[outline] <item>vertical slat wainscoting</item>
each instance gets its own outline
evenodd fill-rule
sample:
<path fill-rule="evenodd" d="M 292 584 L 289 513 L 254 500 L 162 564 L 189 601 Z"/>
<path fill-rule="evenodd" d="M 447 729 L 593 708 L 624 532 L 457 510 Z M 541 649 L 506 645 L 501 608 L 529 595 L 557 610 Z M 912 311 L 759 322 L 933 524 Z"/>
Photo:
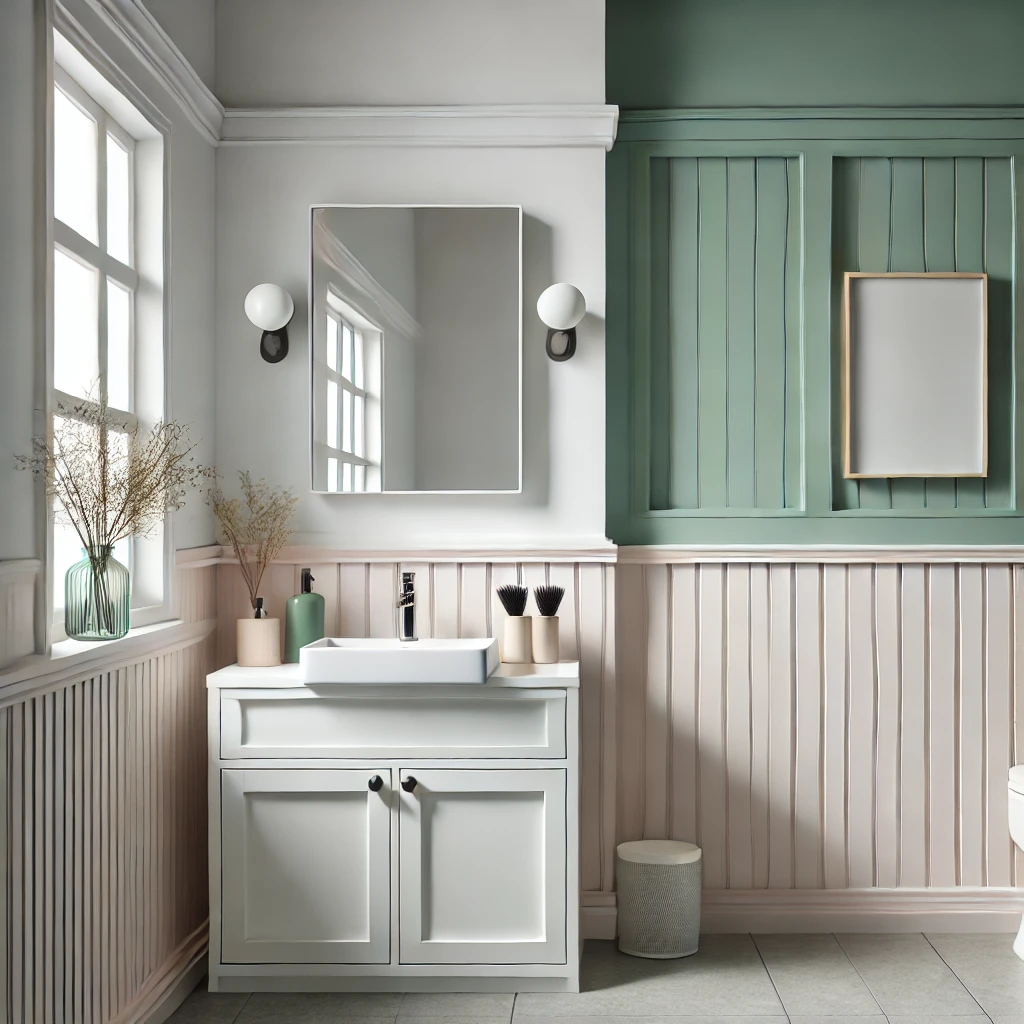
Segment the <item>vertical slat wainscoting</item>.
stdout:
<path fill-rule="evenodd" d="M 616 603 L 624 600 L 616 594 L 616 567 L 604 561 L 486 560 L 429 560 L 413 555 L 398 562 L 375 556 L 371 561 L 353 561 L 347 556 L 331 563 L 326 552 L 311 553 L 307 560 L 276 563 L 266 575 L 261 590 L 272 615 L 282 618 L 286 599 L 298 591 L 300 568 L 310 566 L 316 581 L 314 589 L 325 596 L 327 635 L 390 637 L 396 634 L 394 605 L 400 571 L 416 572 L 418 633 L 420 637 L 501 636 L 505 613 L 494 593 L 497 586 L 520 581 L 531 588 L 548 582 L 564 587 L 566 594 L 559 611 L 561 658 L 581 661 L 582 763 L 581 879 L 584 892 L 611 893 L 614 888 L 614 855 L 618 816 L 632 810 L 616 805 L 623 788 L 616 783 L 619 710 L 616 689 L 616 637 L 614 627 Z M 217 664 L 230 664 L 235 658 L 235 619 L 251 614 L 248 597 L 236 565 L 228 562 L 217 567 L 216 595 L 218 616 Z M 651 757 L 652 783 L 660 788 L 659 813 L 664 820 L 674 796 L 663 768 L 668 750 Z M 666 646 L 673 634 L 666 624 L 661 633 Z M 662 692 L 669 693 L 667 677 L 662 679 Z M 537 612 L 531 595 L 528 614 Z"/>
<path fill-rule="evenodd" d="M 704 850 L 705 886 L 714 889 L 839 889 L 1011 886 L 1023 879 L 1008 832 L 1006 780 L 1015 752 L 1015 658 L 1020 658 L 1022 568 L 1001 564 L 624 564 L 619 566 L 619 839 L 672 838 L 697 842 Z"/>
<path fill-rule="evenodd" d="M 187 622 L 207 624 L 178 644 L 80 678 L 52 679 L 43 690 L 0 708 L 0 824 L 5 852 L 2 896 L 7 924 L 0 932 L 0 1001 L 11 1024 L 128 1024 L 155 1007 L 205 949 L 208 912 L 206 870 L 205 675 L 214 668 L 216 649 L 212 626 L 216 601 L 216 571 L 212 566 L 178 572 L 179 615 Z"/>

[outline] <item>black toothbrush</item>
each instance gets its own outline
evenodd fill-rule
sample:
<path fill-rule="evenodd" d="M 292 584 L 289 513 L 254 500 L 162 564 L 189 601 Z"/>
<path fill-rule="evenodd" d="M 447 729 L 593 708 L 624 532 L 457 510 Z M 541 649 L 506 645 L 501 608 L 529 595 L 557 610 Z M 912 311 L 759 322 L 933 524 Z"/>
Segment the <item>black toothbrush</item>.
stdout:
<path fill-rule="evenodd" d="M 517 584 L 507 584 L 497 588 L 496 592 L 508 616 L 523 616 L 526 607 L 528 596 L 528 588 Z"/>
<path fill-rule="evenodd" d="M 557 615 L 558 609 L 565 593 L 564 588 L 556 585 L 542 585 L 534 588 L 534 595 L 539 614 L 544 617 L 552 617 Z"/>

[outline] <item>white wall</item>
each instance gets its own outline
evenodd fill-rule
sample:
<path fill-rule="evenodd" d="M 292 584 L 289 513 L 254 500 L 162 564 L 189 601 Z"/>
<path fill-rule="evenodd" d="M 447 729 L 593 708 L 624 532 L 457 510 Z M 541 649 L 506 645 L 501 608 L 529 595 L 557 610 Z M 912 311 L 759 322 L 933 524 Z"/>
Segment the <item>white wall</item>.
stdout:
<path fill-rule="evenodd" d="M 216 37 L 217 95 L 226 106 L 321 105 L 395 105 L 604 102 L 604 3 L 593 0 L 293 0 L 218 0 Z"/>
<path fill-rule="evenodd" d="M 538 294 L 553 280 L 571 280 L 586 293 L 590 310 L 600 318 L 604 310 L 604 153 L 599 149 L 391 149 L 265 144 L 222 148 L 218 151 L 217 256 L 217 465 L 228 476 L 243 468 L 305 496 L 298 509 L 296 542 L 347 548 L 410 548 L 446 544 L 548 543 L 571 546 L 596 543 L 604 537 L 604 325 L 594 317 L 583 322 L 577 356 L 563 365 L 550 362 L 543 351 L 545 332 L 534 311 Z M 308 254 L 307 216 L 310 202 L 522 203 L 524 210 L 524 494 L 485 497 L 308 495 L 307 436 L 308 381 L 306 301 Z M 248 287 L 266 280 L 282 283 L 296 299 L 296 315 L 289 328 L 291 355 L 278 365 L 264 363 L 258 353 L 259 334 L 246 320 L 241 305 Z"/>
<path fill-rule="evenodd" d="M 215 84 L 215 29 L 216 25 L 215 0 L 145 0 L 144 5 L 172 40 L 208 88 L 213 89 Z"/>
<path fill-rule="evenodd" d="M 342 548 L 380 548 L 509 544 L 575 547 L 600 543 L 604 537 L 604 153 L 602 149 L 397 147 L 268 142 L 220 147 L 217 156 L 217 464 L 225 476 L 243 468 L 304 495 L 297 513 L 297 542 Z M 315 496 L 308 494 L 307 343 L 308 207 L 318 203 L 522 204 L 524 211 L 524 494 L 475 498 L 431 496 Z M 229 104 L 489 102 L 570 101 L 603 102 L 603 5 L 595 0 L 562 3 L 432 3 L 429 23 L 414 0 L 376 4 L 291 4 L 245 3 L 218 4 L 218 90 Z M 543 353 L 545 331 L 534 313 L 538 293 L 555 280 L 570 280 L 585 292 L 592 315 L 581 324 L 579 352 L 571 362 L 555 365 Z M 266 280 L 280 282 L 296 299 L 289 358 L 274 366 L 259 359 L 257 333 L 243 316 L 242 301 L 249 287 Z M 563 43 L 539 79 L 527 41 L 552 38 Z M 346 81 L 341 51 L 367 63 L 366 73 Z M 355 81 L 373 83 L 376 92 L 352 91 Z"/>

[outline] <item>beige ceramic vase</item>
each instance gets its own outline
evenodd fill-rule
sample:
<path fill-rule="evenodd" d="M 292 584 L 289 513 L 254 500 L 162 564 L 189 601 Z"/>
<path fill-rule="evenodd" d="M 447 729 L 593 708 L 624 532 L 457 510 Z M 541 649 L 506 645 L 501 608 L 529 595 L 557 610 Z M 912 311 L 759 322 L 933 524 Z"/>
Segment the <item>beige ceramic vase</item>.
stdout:
<path fill-rule="evenodd" d="M 246 618 L 236 620 L 236 652 L 237 664 L 241 667 L 269 667 L 281 665 L 280 619 L 276 618 Z"/>

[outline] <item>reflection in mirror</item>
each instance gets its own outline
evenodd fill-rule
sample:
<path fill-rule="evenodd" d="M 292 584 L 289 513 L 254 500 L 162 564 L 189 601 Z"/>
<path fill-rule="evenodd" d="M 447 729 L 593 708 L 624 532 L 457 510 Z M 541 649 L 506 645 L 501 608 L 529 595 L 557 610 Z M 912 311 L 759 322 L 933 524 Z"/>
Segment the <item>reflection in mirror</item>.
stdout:
<path fill-rule="evenodd" d="M 521 486 L 521 209 L 517 207 L 463 207 L 331 206 L 312 209 L 311 310 L 311 436 L 313 490 L 332 492 L 518 491 Z"/>

